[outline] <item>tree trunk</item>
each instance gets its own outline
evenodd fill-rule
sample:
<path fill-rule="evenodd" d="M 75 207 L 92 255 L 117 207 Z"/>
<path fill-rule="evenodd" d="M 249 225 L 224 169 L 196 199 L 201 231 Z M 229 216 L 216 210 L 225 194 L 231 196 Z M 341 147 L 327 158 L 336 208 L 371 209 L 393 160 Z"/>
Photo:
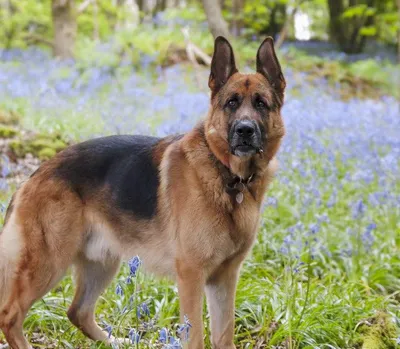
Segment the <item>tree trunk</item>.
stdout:
<path fill-rule="evenodd" d="M 223 36 L 227 38 L 229 37 L 229 32 L 227 24 L 223 18 L 221 9 L 220 2 L 215 0 L 203 0 L 203 4 L 207 18 L 209 27 L 212 34 L 214 38 L 219 36 Z"/>
<path fill-rule="evenodd" d="M 139 8 L 139 11 L 144 12 L 144 1 L 146 0 L 137 0 L 137 4 Z"/>
<path fill-rule="evenodd" d="M 167 6 L 166 1 L 167 0 L 156 0 L 156 2 L 152 12 L 153 18 L 155 17 L 158 12 L 160 12 L 165 11 Z"/>
<path fill-rule="evenodd" d="M 366 45 L 367 37 L 360 34 L 361 29 L 365 26 L 371 26 L 374 22 L 374 16 L 367 16 L 366 12 L 363 16 L 358 16 L 354 18 L 343 19 L 342 16 L 346 9 L 343 3 L 343 0 L 328 0 L 330 19 L 330 37 L 336 41 L 340 48 L 345 52 L 351 54 L 359 53 L 363 51 Z M 366 0 L 360 2 L 369 7 L 375 7 L 376 5 L 375 0 Z M 349 7 L 359 5 L 360 1 L 354 0 L 349 0 Z"/>
<path fill-rule="evenodd" d="M 54 39 L 53 52 L 54 56 L 59 57 L 64 59 L 73 57 L 73 52 L 75 41 L 77 29 L 77 25 L 74 10 L 74 0 L 52 0 L 52 15 L 54 35 Z"/>
<path fill-rule="evenodd" d="M 243 25 L 242 20 L 243 10 L 244 4 L 244 0 L 232 0 L 232 9 L 233 15 L 232 28 L 232 32 L 235 37 L 239 36 Z"/>
<path fill-rule="evenodd" d="M 357 35 L 358 41 L 356 41 L 355 50 L 356 53 L 359 53 L 363 51 L 366 45 L 367 40 L 367 36 L 361 35 L 360 36 L 360 31 L 363 26 L 370 26 L 374 24 L 374 18 L 373 16 L 369 16 L 367 17 L 363 17 L 361 20 L 361 24 L 354 30 L 356 31 L 357 29 Z"/>
<path fill-rule="evenodd" d="M 330 17 L 330 38 L 337 42 L 342 49 L 347 46 L 346 39 L 346 28 L 342 22 L 341 17 L 344 11 L 344 7 L 343 0 L 328 0 L 329 13 Z"/>

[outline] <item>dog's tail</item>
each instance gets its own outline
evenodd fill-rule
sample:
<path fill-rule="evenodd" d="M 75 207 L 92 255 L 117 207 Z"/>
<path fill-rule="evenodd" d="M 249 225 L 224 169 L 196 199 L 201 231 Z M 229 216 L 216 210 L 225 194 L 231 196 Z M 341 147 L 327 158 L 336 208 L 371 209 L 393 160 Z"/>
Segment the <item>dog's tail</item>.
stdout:
<path fill-rule="evenodd" d="M 21 241 L 20 230 L 18 226 L 15 222 L 15 219 L 13 213 L 13 206 L 11 202 L 7 210 L 3 227 L 0 231 L 0 312 L 7 301 L 10 295 L 12 285 L 13 277 L 15 273 L 20 255 L 21 245 Z"/>

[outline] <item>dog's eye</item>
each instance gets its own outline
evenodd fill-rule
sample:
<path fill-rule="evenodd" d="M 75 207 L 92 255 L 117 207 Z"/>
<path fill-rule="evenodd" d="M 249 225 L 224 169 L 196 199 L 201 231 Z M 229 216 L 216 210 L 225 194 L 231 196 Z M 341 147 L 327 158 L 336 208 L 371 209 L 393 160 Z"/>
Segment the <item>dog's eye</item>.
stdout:
<path fill-rule="evenodd" d="M 256 107 L 259 109 L 265 109 L 267 106 L 263 101 L 259 100 L 256 102 Z"/>
<path fill-rule="evenodd" d="M 231 108 L 235 108 L 237 107 L 239 102 L 238 101 L 236 98 L 232 98 L 234 99 L 230 99 L 227 104 L 229 104 L 227 105 Z"/>

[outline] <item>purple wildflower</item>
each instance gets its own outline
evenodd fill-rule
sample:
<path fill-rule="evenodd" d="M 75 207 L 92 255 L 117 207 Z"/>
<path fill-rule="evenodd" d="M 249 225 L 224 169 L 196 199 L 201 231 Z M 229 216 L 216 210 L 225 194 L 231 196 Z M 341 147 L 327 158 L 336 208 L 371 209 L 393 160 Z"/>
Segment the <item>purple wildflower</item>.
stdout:
<path fill-rule="evenodd" d="M 189 321 L 188 317 L 185 314 L 184 319 L 184 323 L 180 325 L 178 329 L 178 333 L 184 341 L 188 341 L 189 340 L 189 336 L 190 328 L 192 328 L 192 326 Z"/>
<path fill-rule="evenodd" d="M 124 292 L 121 286 L 119 285 L 121 284 L 117 284 L 115 292 L 118 296 L 123 296 L 124 294 Z"/>
<path fill-rule="evenodd" d="M 160 331 L 159 336 L 159 341 L 162 343 L 167 344 L 168 342 L 168 329 L 164 328 L 163 327 Z"/>
<path fill-rule="evenodd" d="M 141 263 L 140 257 L 136 256 L 134 257 L 128 261 L 128 263 L 130 271 L 130 275 L 133 277 L 135 277 L 138 269 L 140 267 Z"/>
<path fill-rule="evenodd" d="M 138 344 L 140 341 L 140 335 L 136 329 L 132 328 L 130 330 L 128 334 L 129 339 L 132 345 L 133 344 Z"/>
<path fill-rule="evenodd" d="M 143 316 L 150 316 L 150 311 L 148 306 L 146 302 L 144 302 L 139 305 L 138 304 L 137 311 L 137 317 L 140 318 Z"/>

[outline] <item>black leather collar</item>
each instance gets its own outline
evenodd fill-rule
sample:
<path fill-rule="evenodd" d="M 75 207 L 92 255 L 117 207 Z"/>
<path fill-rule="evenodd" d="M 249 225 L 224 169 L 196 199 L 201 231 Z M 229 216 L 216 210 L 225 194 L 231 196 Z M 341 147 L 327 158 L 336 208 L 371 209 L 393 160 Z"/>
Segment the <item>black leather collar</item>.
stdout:
<path fill-rule="evenodd" d="M 236 201 L 239 205 L 243 200 L 244 195 L 243 193 L 248 187 L 250 183 L 254 181 L 256 177 L 256 173 L 252 173 L 248 178 L 242 178 L 232 173 L 230 169 L 228 168 L 211 153 L 211 155 L 214 161 L 215 166 L 217 167 L 222 178 L 222 180 L 226 193 L 230 195 L 232 199 Z"/>

